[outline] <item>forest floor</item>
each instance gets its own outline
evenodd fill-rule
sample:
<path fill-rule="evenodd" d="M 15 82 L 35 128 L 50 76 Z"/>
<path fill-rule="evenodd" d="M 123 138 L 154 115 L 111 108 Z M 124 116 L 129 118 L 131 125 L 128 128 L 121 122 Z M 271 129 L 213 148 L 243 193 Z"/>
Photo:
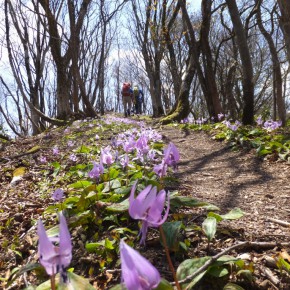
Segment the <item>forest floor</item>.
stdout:
<path fill-rule="evenodd" d="M 203 132 L 185 131 L 176 126 L 163 126 L 155 129 L 163 135 L 164 143 L 173 142 L 180 151 L 181 156 L 176 175 L 178 181 L 169 186 L 169 190 L 178 190 L 180 194 L 208 202 L 220 208 L 220 214 L 224 214 L 236 207 L 240 208 L 245 214 L 242 218 L 232 221 L 223 221 L 219 223 L 217 235 L 211 246 L 211 255 L 216 254 L 241 241 L 260 242 L 268 242 L 270 246 L 258 246 L 240 249 L 227 253 L 236 256 L 242 255 L 252 265 L 255 281 L 246 285 L 245 289 L 290 289 L 290 277 L 268 263 L 267 257 L 277 258 L 281 252 L 290 253 L 290 247 L 283 248 L 280 243 L 290 243 L 290 227 L 282 225 L 279 221 L 290 222 L 290 164 L 283 162 L 259 159 L 253 150 L 233 151 L 226 143 L 213 140 L 209 134 Z M 42 178 L 37 160 L 42 152 L 34 153 L 30 161 L 29 170 L 20 182 L 12 183 L 8 168 L 16 168 L 24 164 L 23 156 L 15 156 L 37 145 L 51 147 L 64 132 L 52 130 L 49 135 L 41 135 L 24 139 L 17 139 L 0 150 L 0 276 L 3 280 L 11 275 L 11 270 L 35 259 L 36 247 L 36 240 L 35 226 L 31 226 L 31 220 L 37 220 L 44 210 L 51 202 L 50 198 L 44 199 L 36 191 Z M 191 240 L 190 257 L 200 257 L 208 254 L 205 242 L 194 235 Z M 155 261 L 155 265 L 167 278 L 172 280 L 163 255 L 155 251 L 150 251 L 150 240 L 148 244 L 151 260 Z M 199 209 L 191 208 L 184 208 L 183 211 L 191 220 L 200 225 L 206 216 L 205 212 Z M 74 255 L 73 268 L 80 273 L 84 268 L 78 270 L 80 259 L 85 263 L 84 251 L 77 251 Z M 32 278 L 21 275 L 8 289 L 23 289 L 26 281 Z M 100 285 L 96 281 L 100 277 L 90 277 L 90 282 L 98 289 L 107 289 L 106 283 Z M 119 282 L 119 272 L 112 271 L 111 284 Z M 17 240 L 20 245 L 14 250 L 7 246 Z M 204 284 L 195 289 L 213 289 L 215 288 Z M 174 263 L 177 268 L 179 262 L 177 258 Z M 2 287 L 5 287 L 5 281 L 2 281 Z M 22 252 L 22 257 L 16 253 Z M 154 257 L 154 253 L 159 256 Z"/>

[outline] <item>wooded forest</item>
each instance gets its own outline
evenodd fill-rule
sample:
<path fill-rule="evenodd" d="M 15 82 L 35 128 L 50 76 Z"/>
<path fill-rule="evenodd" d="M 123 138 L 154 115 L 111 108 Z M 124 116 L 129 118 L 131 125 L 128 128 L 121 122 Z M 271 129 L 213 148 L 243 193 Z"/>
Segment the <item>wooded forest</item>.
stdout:
<path fill-rule="evenodd" d="M 193 1 L 177 0 L 75 0 L 3 0 L 0 5 L 1 16 L 0 31 L 0 127 L 3 132 L 9 132 L 15 136 L 35 135 L 54 125 L 63 125 L 67 120 L 101 116 L 110 111 L 123 112 L 121 89 L 122 83 L 126 81 L 138 85 L 143 89 L 145 97 L 145 113 L 161 120 L 164 124 L 174 121 L 180 121 L 190 115 L 194 118 L 205 118 L 217 120 L 220 113 L 228 114 L 230 119 L 239 120 L 245 125 L 251 125 L 258 114 L 267 119 L 280 120 L 284 126 L 290 105 L 289 90 L 290 37 L 290 2 L 281 0 L 202 0 L 200 10 L 193 9 Z"/>

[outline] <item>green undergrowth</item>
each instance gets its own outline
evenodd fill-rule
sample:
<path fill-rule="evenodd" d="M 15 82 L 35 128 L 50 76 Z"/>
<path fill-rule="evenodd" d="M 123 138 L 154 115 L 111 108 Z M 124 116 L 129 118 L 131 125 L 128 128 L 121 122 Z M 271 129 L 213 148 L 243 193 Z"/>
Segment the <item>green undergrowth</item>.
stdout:
<path fill-rule="evenodd" d="M 188 130 L 201 131 L 207 132 L 214 140 L 223 141 L 227 142 L 233 150 L 252 149 L 256 151 L 257 156 L 264 158 L 271 158 L 271 160 L 281 160 L 290 163 L 290 123 L 288 126 L 271 131 L 269 131 L 259 126 L 240 126 L 235 132 L 222 123 L 216 123 L 214 124 L 205 124 L 201 125 L 191 124 L 175 124 L 172 126 L 178 126 L 184 131 Z"/>
<path fill-rule="evenodd" d="M 64 189 L 64 197 L 58 201 L 50 201 L 41 216 L 50 237 L 57 236 L 59 231 L 56 220 L 56 212 L 63 211 L 67 219 L 73 242 L 73 261 L 69 270 L 72 283 L 69 289 L 93 289 L 80 275 L 91 280 L 107 277 L 106 270 L 120 268 L 119 251 L 119 241 L 124 238 L 129 245 L 138 249 L 140 224 L 136 221 L 131 219 L 128 213 L 130 192 L 134 183 L 138 181 L 137 191 L 139 192 L 150 184 L 160 190 L 175 181 L 174 171 L 169 171 L 167 176 L 161 179 L 153 171 L 153 162 L 148 160 L 141 162 L 133 151 L 130 156 L 130 166 L 123 167 L 121 163 L 117 161 L 105 167 L 104 172 L 98 179 L 89 178 L 88 173 L 93 169 L 93 161 L 98 162 L 102 148 L 112 144 L 119 134 L 126 134 L 132 129 L 135 134 L 147 125 L 139 122 L 122 122 L 118 120 L 103 119 L 74 122 L 70 128 L 59 128 L 56 132 L 62 132 L 61 138 L 53 139 L 47 149 L 40 154 L 47 160 L 40 165 L 42 178 L 38 183 L 37 198 L 49 199 L 55 189 L 60 188 Z M 219 207 L 197 199 L 192 196 L 181 196 L 177 189 L 170 191 L 170 215 L 163 228 L 169 250 L 178 262 L 177 279 L 183 280 L 192 274 L 210 260 L 210 253 L 216 239 L 220 233 L 220 222 L 224 220 L 230 221 L 241 218 L 244 214 L 238 207 L 226 213 L 221 213 Z M 270 150 L 275 151 L 289 161 L 289 139 L 281 133 L 266 134 L 262 129 L 244 127 L 235 132 L 230 132 L 222 124 L 198 126 L 186 124 L 180 125 L 181 129 L 206 130 L 218 140 L 226 140 L 239 149 L 249 143 L 262 156 Z M 182 284 L 182 289 L 192 289 L 201 283 L 207 284 L 214 280 L 216 285 L 210 285 L 211 289 L 242 289 L 239 282 L 252 283 L 254 266 L 233 256 L 223 255 L 197 275 Z M 36 276 L 37 284 L 46 280 L 47 277 L 34 255 L 24 267 L 12 269 L 10 277 L 0 278 L 9 286 L 26 272 L 32 273 Z M 190 255 L 197 242 L 206 244 L 208 255 L 199 257 Z M 150 148 L 155 150 L 157 158 L 161 157 L 165 145 L 161 139 L 149 142 Z M 156 257 L 163 251 L 161 241 L 154 246 L 148 245 L 148 249 L 154 250 Z M 28 289 L 50 289 L 49 282 L 44 282 L 38 287 L 31 285 Z M 173 289 L 166 279 L 162 281 L 157 289 Z M 117 158 L 124 155 L 121 145 L 114 149 Z M 150 229 L 150 238 L 159 240 L 156 229 Z M 195 211 L 203 220 L 194 222 L 191 218 Z M 84 265 L 80 264 L 80 259 L 90 256 L 91 261 Z M 50 150 L 58 145 L 59 153 L 53 157 Z M 115 284 L 104 281 L 102 285 L 104 289 Z M 183 212 L 184 207 L 189 210 L 190 214 Z M 113 289 L 125 289 L 118 285 Z M 16 252 L 18 245 L 13 244 Z M 81 288 L 77 285 L 86 285 Z M 73 153 L 75 158 L 71 161 Z M 146 248 L 141 251 L 146 253 Z M 38 243 L 34 242 L 34 248 Z M 32 221 L 35 225 L 37 220 Z"/>

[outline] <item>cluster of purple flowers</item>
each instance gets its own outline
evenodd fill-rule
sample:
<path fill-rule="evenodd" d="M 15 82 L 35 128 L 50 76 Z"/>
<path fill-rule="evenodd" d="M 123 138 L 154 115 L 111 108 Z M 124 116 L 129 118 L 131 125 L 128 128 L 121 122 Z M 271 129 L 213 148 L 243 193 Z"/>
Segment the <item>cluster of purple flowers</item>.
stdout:
<path fill-rule="evenodd" d="M 279 121 L 268 120 L 264 122 L 263 127 L 265 129 L 268 131 L 272 131 L 280 127 L 281 127 L 282 123 L 283 122 Z"/>
<path fill-rule="evenodd" d="M 264 122 L 262 117 L 261 115 L 257 117 L 256 122 L 258 126 L 262 126 L 265 130 L 270 131 L 272 131 L 282 126 L 282 122 L 280 121 L 278 121 L 268 120 Z"/>
<path fill-rule="evenodd" d="M 111 166 L 115 162 L 119 162 L 123 168 L 132 167 L 130 163 L 130 156 L 132 161 L 138 161 L 142 163 L 149 161 L 158 163 L 157 152 L 149 146 L 151 142 L 158 142 L 162 140 L 162 136 L 154 130 L 150 128 L 142 128 L 140 131 L 134 128 L 116 136 L 112 141 L 112 145 L 105 148 L 101 149 L 100 160 L 99 164 L 94 161 L 92 170 L 88 174 L 89 177 L 93 179 L 99 179 L 100 175 L 104 173 L 104 165 Z M 176 163 L 179 161 L 179 153 L 173 143 L 170 143 L 164 151 L 164 157 L 160 164 L 154 166 L 154 171 L 159 177 L 163 177 L 167 171 L 167 166 L 171 166 L 175 171 L 177 167 Z M 118 152 L 123 150 L 124 154 Z"/>
<path fill-rule="evenodd" d="M 154 130 L 141 127 L 140 132 L 136 129 L 132 129 L 118 135 L 113 141 L 112 145 L 101 149 L 100 159 L 99 163 L 93 161 L 93 168 L 88 172 L 88 176 L 92 179 L 99 179 L 104 172 L 105 166 L 109 167 L 116 161 L 120 162 L 123 168 L 130 166 L 129 155 L 133 155 L 132 160 L 160 162 L 156 151 L 150 148 L 150 142 L 159 142 L 163 137 Z M 133 219 L 142 220 L 142 225 L 140 231 L 141 238 L 140 243 L 145 245 L 146 235 L 149 227 L 159 227 L 165 222 L 168 216 L 170 207 L 170 202 L 169 193 L 162 189 L 158 192 L 157 187 L 150 185 L 146 187 L 135 197 L 138 181 L 136 181 L 132 187 L 129 199 L 129 214 Z M 60 273 L 63 282 L 66 282 L 66 269 L 70 264 L 72 257 L 72 246 L 71 239 L 67 224 L 64 216 L 61 212 L 59 215 L 59 235 L 52 237 L 48 236 L 41 220 L 38 221 L 38 227 L 37 231 L 39 238 L 38 251 L 40 263 L 43 265 L 48 275 L 53 276 L 57 273 Z M 120 245 L 122 280 L 128 290 L 143 289 L 151 289 L 157 287 L 160 282 L 161 278 L 159 273 L 155 267 L 135 250 L 121 240 Z M 165 176 L 168 166 L 176 170 L 180 156 L 178 150 L 174 144 L 170 143 L 164 150 L 161 163 L 155 165 L 153 170 L 160 178 Z M 59 188 L 53 192 L 52 197 L 56 202 L 61 201 L 64 197 L 64 190 Z M 53 151 L 55 155 L 59 154 L 58 148 L 54 146 Z M 125 153 L 119 156 L 118 150 L 122 149 Z M 74 159 L 71 154 L 70 159 Z"/>
<path fill-rule="evenodd" d="M 196 124 L 201 126 L 201 125 L 206 123 L 208 121 L 207 118 L 199 118 L 195 120 L 193 117 L 186 117 L 188 118 L 184 118 L 183 121 L 182 119 L 180 123 L 183 124 Z"/>
<path fill-rule="evenodd" d="M 241 125 L 241 123 L 237 120 L 232 124 L 229 120 L 225 120 L 222 122 L 225 126 L 226 124 L 226 127 L 233 131 L 237 131 L 237 130 Z"/>
<path fill-rule="evenodd" d="M 174 167 L 173 168 L 174 172 L 177 168 L 177 162 L 179 161 L 180 157 L 179 152 L 176 147 L 173 143 L 169 143 L 169 144 L 164 150 L 164 156 L 160 164 L 155 165 L 153 171 L 161 178 L 165 176 L 167 171 L 168 166 Z"/>

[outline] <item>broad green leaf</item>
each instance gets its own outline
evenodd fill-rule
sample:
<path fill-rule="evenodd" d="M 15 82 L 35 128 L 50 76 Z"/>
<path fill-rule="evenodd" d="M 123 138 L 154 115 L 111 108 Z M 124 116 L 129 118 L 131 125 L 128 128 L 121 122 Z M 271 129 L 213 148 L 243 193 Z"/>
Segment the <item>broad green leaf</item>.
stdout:
<path fill-rule="evenodd" d="M 248 281 L 253 281 L 253 276 L 251 271 L 249 270 L 241 270 L 237 272 L 237 276 L 240 277 L 246 278 Z"/>
<path fill-rule="evenodd" d="M 91 152 L 91 148 L 87 147 L 83 145 L 77 149 L 76 152 L 77 153 L 90 153 Z"/>
<path fill-rule="evenodd" d="M 174 290 L 174 289 L 167 280 L 166 280 L 162 278 L 158 286 L 156 286 L 158 287 L 153 289 L 155 290 Z"/>
<path fill-rule="evenodd" d="M 279 258 L 277 262 L 277 264 L 278 268 L 283 269 L 281 268 L 285 269 L 289 274 L 290 272 L 290 265 L 289 263 L 284 260 L 286 259 L 280 258 Z"/>
<path fill-rule="evenodd" d="M 222 216 L 218 214 L 213 212 L 209 212 L 207 216 L 207 217 L 211 217 L 215 218 L 217 222 L 219 222 L 223 220 Z"/>
<path fill-rule="evenodd" d="M 257 150 L 257 154 L 260 156 L 264 156 L 265 155 L 273 153 L 272 152 L 272 150 L 268 150 L 263 148 L 260 146 Z"/>
<path fill-rule="evenodd" d="M 180 280 L 184 279 L 193 273 L 202 266 L 209 260 L 212 258 L 207 256 L 206 257 L 196 258 L 191 259 L 187 259 L 182 262 L 177 269 L 176 276 L 177 274 L 177 279 Z M 202 279 L 202 278 L 206 273 L 206 271 L 204 271 L 192 280 L 190 284 L 183 284 L 183 286 L 191 285 L 189 286 L 192 287 L 196 284 L 196 283 Z"/>
<path fill-rule="evenodd" d="M 191 289 L 194 290 L 195 285 L 201 280 L 206 273 L 206 271 L 203 272 L 198 275 L 189 283 L 186 288 L 186 289 L 191 290 Z M 185 285 L 182 285 L 182 288 L 183 290 L 184 288 L 183 286 L 187 286 Z"/>
<path fill-rule="evenodd" d="M 59 162 L 52 162 L 51 164 L 54 168 L 53 177 L 56 177 L 58 174 L 61 168 L 61 166 Z"/>
<path fill-rule="evenodd" d="M 213 217 L 209 217 L 205 219 L 202 224 L 202 228 L 209 241 L 211 241 L 214 237 L 216 232 L 217 226 L 217 220 Z"/>
<path fill-rule="evenodd" d="M 225 285 L 223 289 L 224 290 L 245 290 L 245 289 L 238 285 L 233 283 L 229 283 Z"/>
<path fill-rule="evenodd" d="M 182 224 L 182 222 L 180 221 L 176 221 L 174 222 L 165 222 L 162 226 L 162 228 L 164 232 L 167 245 L 170 251 L 175 251 L 175 252 L 179 250 L 179 240 L 178 238 Z M 163 245 L 163 242 L 161 238 L 161 242 Z"/>
<path fill-rule="evenodd" d="M 8 281 L 7 286 L 11 285 L 17 278 L 21 276 L 25 273 L 30 271 L 38 269 L 42 269 L 42 266 L 38 263 L 30 263 L 20 268 L 14 268 L 11 272 L 9 279 L 9 283 Z"/>
<path fill-rule="evenodd" d="M 229 271 L 224 267 L 210 267 L 207 272 L 209 274 L 214 277 L 219 278 L 225 276 L 229 274 Z"/>
<path fill-rule="evenodd" d="M 117 178 L 119 174 L 119 170 L 116 169 L 112 167 L 109 169 L 109 173 L 110 179 L 116 179 Z"/>
<path fill-rule="evenodd" d="M 121 187 L 121 183 L 120 183 L 119 179 L 114 179 L 112 180 L 111 180 L 105 183 L 105 189 L 104 187 L 103 192 L 110 192 L 110 190 L 119 188 Z"/>
<path fill-rule="evenodd" d="M 46 231 L 48 237 L 54 237 L 59 235 L 59 225 L 57 225 L 47 230 Z"/>
<path fill-rule="evenodd" d="M 240 218 L 243 216 L 244 216 L 244 212 L 240 209 L 239 208 L 235 208 L 231 210 L 231 211 L 224 215 L 221 215 L 221 216 L 223 219 L 232 220 Z"/>
<path fill-rule="evenodd" d="M 106 206 L 106 210 L 118 213 L 127 211 L 129 208 L 129 200 L 128 198 L 123 201 L 119 203 L 115 203 L 107 207 Z"/>
<path fill-rule="evenodd" d="M 60 283 L 60 276 L 58 273 L 56 276 L 56 285 L 58 290 L 95 290 L 95 289 L 88 281 L 88 280 L 82 277 L 71 272 L 67 272 L 68 280 L 64 285 L 64 283 Z M 48 280 L 37 287 L 36 290 L 50 290 L 51 288 L 51 284 L 50 280 Z"/>
<path fill-rule="evenodd" d="M 101 240 L 103 241 L 92 243 L 87 243 L 85 246 L 86 250 L 89 252 L 95 252 L 96 250 L 97 249 L 101 247 L 105 246 L 105 240 Z"/>
<path fill-rule="evenodd" d="M 113 245 L 115 241 L 111 242 L 113 241 L 110 241 L 107 237 L 105 240 L 105 248 L 109 250 L 114 250 L 115 249 L 114 245 Z"/>
<path fill-rule="evenodd" d="M 215 261 L 213 265 L 220 265 L 225 264 L 231 262 L 236 262 L 241 260 L 239 259 L 229 255 L 224 255 L 222 256 Z"/>
<path fill-rule="evenodd" d="M 85 180 L 80 180 L 76 182 L 67 186 L 70 188 L 73 188 L 78 189 L 83 188 L 83 189 L 91 185 L 92 183 L 91 181 Z"/>
<path fill-rule="evenodd" d="M 112 230 L 113 234 L 114 232 L 124 235 L 126 232 L 136 235 L 138 234 L 138 231 L 134 231 L 130 229 L 125 227 L 120 227 L 122 228 L 116 228 Z"/>
<path fill-rule="evenodd" d="M 120 284 L 116 285 L 109 289 L 110 290 L 126 290 L 127 288 L 123 285 L 125 284 Z"/>
<path fill-rule="evenodd" d="M 182 206 L 193 207 L 202 207 L 209 206 L 210 204 L 206 202 L 200 201 L 190 197 L 182 196 L 177 196 L 179 195 L 172 196 L 171 194 L 170 199 L 170 206 L 178 208 Z"/>

